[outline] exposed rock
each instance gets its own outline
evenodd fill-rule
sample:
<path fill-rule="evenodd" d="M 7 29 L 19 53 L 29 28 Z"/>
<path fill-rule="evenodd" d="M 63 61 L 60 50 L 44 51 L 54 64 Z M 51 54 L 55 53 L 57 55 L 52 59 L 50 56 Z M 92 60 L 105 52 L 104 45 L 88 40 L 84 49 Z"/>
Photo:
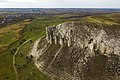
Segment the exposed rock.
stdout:
<path fill-rule="evenodd" d="M 41 40 L 39 43 L 37 54 L 40 56 L 33 55 L 34 57 L 37 61 L 36 63 L 42 66 L 39 67 L 41 67 L 49 73 L 54 75 L 61 80 L 119 80 L 120 78 L 120 26 L 118 26 L 114 25 L 114 27 L 112 26 L 96 24 L 86 24 L 78 22 L 65 22 L 67 23 L 63 23 L 56 26 L 51 26 L 46 28 L 46 39 Z"/>

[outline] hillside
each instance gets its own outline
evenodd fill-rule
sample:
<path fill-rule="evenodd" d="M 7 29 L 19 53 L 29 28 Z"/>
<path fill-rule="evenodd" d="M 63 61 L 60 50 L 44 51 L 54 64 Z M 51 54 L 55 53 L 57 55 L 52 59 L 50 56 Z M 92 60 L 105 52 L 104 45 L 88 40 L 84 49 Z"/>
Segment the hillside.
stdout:
<path fill-rule="evenodd" d="M 109 25 L 120 24 L 120 13 L 113 13 L 111 14 L 107 14 L 101 15 L 91 16 L 83 18 L 83 19 L 85 22 L 89 22 L 99 24 L 105 24 Z"/>
<path fill-rule="evenodd" d="M 102 12 L 98 15 L 99 12 L 94 11 L 93 14 L 90 10 L 84 10 L 86 11 L 82 13 L 79 11 L 75 15 L 74 12 L 80 9 L 71 9 L 70 14 L 69 12 L 69 8 L 68 11 L 62 9 L 63 13 L 65 11 L 67 12 L 63 14 L 54 14 L 50 15 L 48 14 L 44 14 L 40 16 L 42 14 L 34 13 L 23 13 L 15 14 L 11 15 L 6 12 L 5 15 L 1 12 L 2 15 L 7 16 L 9 15 L 9 19 L 6 19 L 2 18 L 2 20 L 14 19 L 14 18 L 10 16 L 15 16 L 15 20 L 15 22 L 9 22 L 4 24 L 0 29 L 0 80 L 60 80 L 82 80 L 119 80 L 119 72 L 120 74 L 119 67 L 120 62 L 119 57 L 119 51 L 120 44 L 119 40 L 120 32 L 120 21 L 119 23 L 120 17 L 120 13 L 103 14 Z M 19 14 L 23 15 L 16 22 L 16 17 L 18 18 Z M 88 15 L 87 11 L 89 11 L 92 13 Z M 51 10 L 49 11 L 53 11 L 55 10 Z M 59 13 L 59 8 L 58 11 Z"/>
<path fill-rule="evenodd" d="M 21 21 L 21 20 L 17 22 L 9 24 L 5 24 L 5 26 L 3 25 L 4 26 L 0 28 L 0 80 L 51 80 L 51 78 L 46 74 L 40 71 L 39 70 L 34 64 L 32 56 L 29 56 L 29 54 L 31 50 L 32 44 L 33 46 L 34 41 L 40 37 L 45 36 L 45 27 L 52 25 L 58 25 L 60 23 L 67 21 L 72 21 L 77 19 L 62 19 L 54 17 L 54 14 L 53 17 L 38 17 L 34 19 L 29 17 L 31 19 L 28 19 L 28 18 Z M 30 17 L 34 17 L 34 15 L 33 15 Z M 10 14 L 5 13 L 8 15 Z M 23 16 L 24 18 L 24 15 Z"/>
<path fill-rule="evenodd" d="M 112 13 L 114 14 L 109 14 L 92 16 L 86 17 L 78 21 L 75 21 L 62 23 L 58 25 L 50 26 L 46 28 L 46 37 L 43 37 L 37 40 L 34 44 L 31 52 L 30 55 L 32 55 L 34 59 L 34 62 L 37 67 L 40 71 L 42 71 L 56 79 L 63 80 L 119 80 L 120 78 L 120 21 L 119 23 L 120 17 L 120 13 Z"/>

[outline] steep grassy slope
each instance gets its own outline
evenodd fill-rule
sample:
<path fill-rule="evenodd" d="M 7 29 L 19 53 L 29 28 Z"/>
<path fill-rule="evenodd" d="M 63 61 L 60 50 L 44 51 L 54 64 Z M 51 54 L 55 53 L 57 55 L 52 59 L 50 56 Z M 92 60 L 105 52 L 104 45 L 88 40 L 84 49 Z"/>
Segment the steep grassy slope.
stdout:
<path fill-rule="evenodd" d="M 119 80 L 120 78 L 120 73 L 119 69 L 120 65 L 120 39 L 120 25 L 119 21 L 120 17 L 120 13 L 115 13 L 113 14 L 109 14 L 92 16 L 86 17 L 76 22 L 68 22 L 60 24 L 56 26 L 51 27 L 51 26 L 47 28 L 46 33 L 47 31 L 47 36 L 45 40 L 45 38 L 41 41 L 39 43 L 38 49 L 36 53 L 32 54 L 34 58 L 37 65 L 39 65 L 51 75 L 55 76 L 61 80 Z M 57 44 L 54 43 L 58 42 L 57 43 Z"/>
<path fill-rule="evenodd" d="M 32 60 L 32 57 L 29 57 L 28 55 L 31 49 L 31 46 L 35 40 L 39 38 L 44 35 L 45 35 L 45 27 L 52 25 L 56 25 L 63 22 L 64 21 L 69 21 L 67 20 L 60 19 L 54 18 L 38 18 L 33 20 L 32 20 L 30 24 L 26 24 L 25 27 L 22 27 L 18 28 L 17 26 L 6 27 L 4 28 L 8 28 L 6 30 L 2 30 L 2 31 L 6 31 L 8 30 L 9 33 L 5 33 L 7 35 L 3 38 L 1 35 L 2 39 L 1 44 L 3 43 L 6 44 L 6 43 L 10 44 L 12 42 L 10 41 L 14 39 L 15 36 L 15 41 L 13 41 L 11 45 L 8 46 L 10 46 L 6 51 L 1 54 L 0 55 L 0 80 L 17 80 L 15 79 L 22 80 L 50 80 L 50 77 L 47 76 L 38 70 L 34 64 Z M 18 33 L 19 35 L 20 33 L 19 37 L 16 37 Z M 19 25 L 22 23 L 18 23 Z M 15 25 L 17 24 L 12 24 Z M 17 39 L 20 38 L 19 40 Z M 4 29 L 3 27 L 2 29 Z M 4 34 L 4 32 L 2 33 Z"/>
<path fill-rule="evenodd" d="M 101 15 L 86 17 L 88 18 L 83 18 L 83 20 L 77 19 L 62 19 L 58 17 L 50 18 L 45 18 L 43 19 L 39 18 L 35 19 L 29 24 L 23 25 L 19 25 L 23 23 L 14 24 L 10 27 L 6 27 L 6 29 L 2 28 L 0 32 L 0 45 L 7 44 L 9 47 L 6 51 L 1 54 L 0 55 L 0 80 L 16 80 L 14 79 L 23 80 L 51 80 L 49 76 L 44 74 L 38 70 L 34 64 L 32 56 L 28 56 L 28 53 L 29 55 L 31 49 L 31 45 L 32 45 L 34 41 L 42 36 L 45 36 L 45 27 L 53 25 L 56 25 L 63 22 L 68 21 L 79 21 L 84 23 L 82 24 L 89 24 L 94 26 L 92 27 L 98 27 L 96 26 L 100 24 L 104 25 L 111 26 L 117 25 L 116 28 L 118 27 L 120 22 L 119 21 L 119 13 L 117 13 L 115 14 Z M 45 56 L 42 57 L 45 57 L 48 53 L 49 55 L 49 51 L 50 52 L 54 54 L 50 56 L 49 58 L 49 56 L 46 58 L 47 60 L 54 56 L 55 52 L 57 52 L 57 50 L 61 48 L 60 47 L 59 45 L 50 45 L 48 50 L 45 52 Z M 65 50 L 64 49 L 67 51 L 65 46 L 62 53 L 68 53 L 63 51 Z M 15 64 L 13 64 L 13 55 L 15 59 Z M 68 62 L 69 63 L 67 60 L 69 59 L 65 59 L 67 64 Z M 68 66 L 65 63 L 66 68 L 66 70 Z M 16 68 L 17 73 L 16 75 L 15 70 Z M 67 56 L 63 57 L 61 58 L 66 58 Z M 59 66 L 59 65 L 60 64 L 57 65 L 53 65 L 55 66 Z M 64 66 L 61 63 L 60 66 Z M 15 66 L 15 69 L 12 67 Z M 62 69 L 61 67 L 60 71 Z M 71 66 L 72 68 L 72 63 Z M 90 18 L 92 17 L 92 19 Z M 112 29 L 114 29 L 113 27 Z M 61 54 L 63 55 L 65 54 Z M 69 58 L 71 58 L 70 56 Z M 68 72 L 70 72 L 69 70 Z M 59 60 L 58 62 L 59 63 Z"/>

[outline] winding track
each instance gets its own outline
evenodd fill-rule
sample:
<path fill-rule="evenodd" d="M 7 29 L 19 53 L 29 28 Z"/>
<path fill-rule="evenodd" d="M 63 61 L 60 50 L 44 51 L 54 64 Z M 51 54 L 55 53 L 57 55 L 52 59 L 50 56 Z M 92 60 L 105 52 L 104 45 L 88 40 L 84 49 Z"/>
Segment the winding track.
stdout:
<path fill-rule="evenodd" d="M 18 47 L 13 57 L 13 66 L 15 74 L 15 76 L 16 80 L 18 80 L 18 75 L 16 67 L 16 56 L 21 47 L 28 42 L 34 38 L 31 38 L 29 39 L 23 43 L 23 44 Z"/>

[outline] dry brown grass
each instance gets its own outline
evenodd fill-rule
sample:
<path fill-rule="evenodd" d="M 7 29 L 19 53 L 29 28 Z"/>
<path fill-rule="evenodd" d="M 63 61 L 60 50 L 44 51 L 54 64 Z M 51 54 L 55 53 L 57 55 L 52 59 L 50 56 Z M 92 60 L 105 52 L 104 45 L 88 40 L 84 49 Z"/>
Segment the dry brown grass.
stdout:
<path fill-rule="evenodd" d="M 0 31 L 0 41 L 1 39 L 0 44 L 0 53 L 8 49 L 11 44 L 15 42 L 21 37 L 20 32 L 20 31 L 24 29 L 25 25 L 30 23 L 31 22 L 27 22 L 24 21 L 14 24 L 9 25 L 6 27 L 1 28 Z M 10 33 L 13 35 L 9 36 L 9 34 L 7 35 L 5 35 L 6 33 Z M 7 40 L 9 41 L 6 41 Z"/>
<path fill-rule="evenodd" d="M 25 24 L 29 24 L 29 22 L 20 22 L 20 23 L 9 25 L 6 27 L 0 29 L 0 34 L 7 32 L 12 32 L 10 31 L 14 32 L 18 32 L 24 28 Z"/>

